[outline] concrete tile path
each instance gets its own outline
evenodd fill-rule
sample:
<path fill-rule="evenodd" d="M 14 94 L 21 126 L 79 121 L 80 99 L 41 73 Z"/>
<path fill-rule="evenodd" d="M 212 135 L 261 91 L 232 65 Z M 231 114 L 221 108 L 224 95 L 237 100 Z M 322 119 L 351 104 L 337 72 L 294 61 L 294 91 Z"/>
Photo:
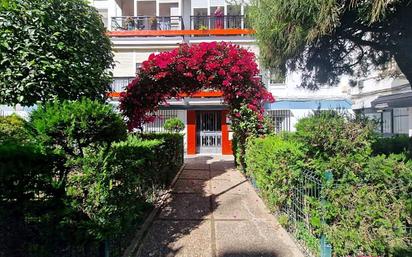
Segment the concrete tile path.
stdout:
<path fill-rule="evenodd" d="M 212 157 L 203 156 L 186 159 L 186 165 L 175 185 L 172 192 L 172 199 L 162 210 L 151 226 L 137 253 L 137 257 L 270 257 L 303 257 L 303 255 L 286 232 L 269 212 L 248 181 L 234 167 L 232 158 Z"/>

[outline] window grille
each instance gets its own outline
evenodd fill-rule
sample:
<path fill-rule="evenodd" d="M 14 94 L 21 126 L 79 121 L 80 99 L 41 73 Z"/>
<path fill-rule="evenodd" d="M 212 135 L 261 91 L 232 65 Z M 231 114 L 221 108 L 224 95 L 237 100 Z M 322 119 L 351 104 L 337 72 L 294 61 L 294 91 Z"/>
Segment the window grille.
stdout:
<path fill-rule="evenodd" d="M 393 120 L 394 134 L 408 134 L 409 126 L 409 119 L 408 108 L 397 108 L 393 109 Z"/>
<path fill-rule="evenodd" d="M 290 131 L 291 125 L 291 111 L 289 110 L 269 110 L 268 112 L 268 116 L 274 129 L 275 133 L 278 133 L 284 131 Z"/>
<path fill-rule="evenodd" d="M 147 123 L 143 125 L 143 131 L 146 132 L 152 132 L 150 133 L 157 132 L 165 132 L 164 127 L 164 125 L 165 121 L 171 118 L 175 118 L 178 117 L 178 111 L 176 110 L 158 110 L 156 113 L 156 117 L 154 121 L 150 123 Z"/>

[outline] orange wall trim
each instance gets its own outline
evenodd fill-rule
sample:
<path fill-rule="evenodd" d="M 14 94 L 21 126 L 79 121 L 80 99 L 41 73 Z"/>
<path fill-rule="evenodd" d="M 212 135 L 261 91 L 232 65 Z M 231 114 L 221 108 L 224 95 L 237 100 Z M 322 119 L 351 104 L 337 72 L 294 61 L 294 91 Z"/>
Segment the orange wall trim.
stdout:
<path fill-rule="evenodd" d="M 221 91 L 200 91 L 202 92 L 197 92 L 191 95 L 184 93 L 179 94 L 180 97 L 189 97 L 189 96 L 194 98 L 209 97 L 219 97 L 223 96 L 223 92 Z M 110 97 L 120 97 L 121 92 L 109 92 L 108 95 Z"/>
<path fill-rule="evenodd" d="M 110 37 L 129 37 L 150 36 L 177 36 L 202 35 L 206 36 L 211 35 L 246 35 L 255 34 L 255 30 L 249 29 L 213 29 L 209 30 L 146 30 L 114 31 L 107 32 Z"/>
<path fill-rule="evenodd" d="M 196 111 L 192 110 L 188 110 L 187 113 L 187 154 L 196 154 Z"/>

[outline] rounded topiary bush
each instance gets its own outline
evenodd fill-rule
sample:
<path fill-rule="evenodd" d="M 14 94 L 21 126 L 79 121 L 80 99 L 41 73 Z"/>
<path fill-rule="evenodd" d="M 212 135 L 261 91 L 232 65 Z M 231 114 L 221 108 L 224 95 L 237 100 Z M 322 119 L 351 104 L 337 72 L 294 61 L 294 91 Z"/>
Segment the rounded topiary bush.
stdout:
<path fill-rule="evenodd" d="M 33 126 L 38 135 L 39 140 L 48 148 L 64 151 L 67 154 L 73 156 L 83 155 L 83 150 L 87 147 L 89 149 L 104 145 L 109 145 L 113 142 L 127 139 L 127 131 L 126 126 L 121 116 L 115 111 L 111 105 L 105 104 L 95 100 L 85 99 L 77 101 L 58 101 L 52 102 L 40 107 L 31 114 L 30 119 Z"/>
<path fill-rule="evenodd" d="M 185 124 L 178 118 L 171 118 L 167 120 L 166 121 L 164 125 L 164 129 L 169 132 L 173 132 L 178 133 L 184 130 L 185 126 Z"/>

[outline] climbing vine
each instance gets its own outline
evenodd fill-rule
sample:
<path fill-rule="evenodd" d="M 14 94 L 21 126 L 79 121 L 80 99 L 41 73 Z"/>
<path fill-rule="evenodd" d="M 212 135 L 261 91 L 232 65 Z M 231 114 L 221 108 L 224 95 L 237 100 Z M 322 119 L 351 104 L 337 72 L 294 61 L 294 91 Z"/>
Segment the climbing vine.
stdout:
<path fill-rule="evenodd" d="M 194 45 L 184 44 L 173 50 L 156 54 L 151 54 L 147 61 L 143 62 L 136 78 L 132 81 L 121 95 L 120 100 L 120 110 L 126 116 L 129 130 L 138 129 L 144 124 L 154 120 L 156 111 L 160 105 L 167 105 L 167 100 L 171 98 L 180 98 L 182 94 L 191 95 L 202 90 L 219 90 L 223 92 L 224 102 L 228 105 L 233 129 L 237 135 L 242 134 L 242 139 L 246 135 L 260 130 L 264 119 L 263 114 L 264 103 L 274 101 L 273 97 L 266 89 L 260 80 L 258 67 L 255 61 L 255 56 L 252 52 L 233 44 L 222 42 L 213 42 Z M 244 124 L 246 120 L 252 124 L 240 128 L 237 124 Z M 246 107 L 251 113 L 246 116 L 242 115 Z M 255 118 L 250 119 L 251 115 Z"/>

